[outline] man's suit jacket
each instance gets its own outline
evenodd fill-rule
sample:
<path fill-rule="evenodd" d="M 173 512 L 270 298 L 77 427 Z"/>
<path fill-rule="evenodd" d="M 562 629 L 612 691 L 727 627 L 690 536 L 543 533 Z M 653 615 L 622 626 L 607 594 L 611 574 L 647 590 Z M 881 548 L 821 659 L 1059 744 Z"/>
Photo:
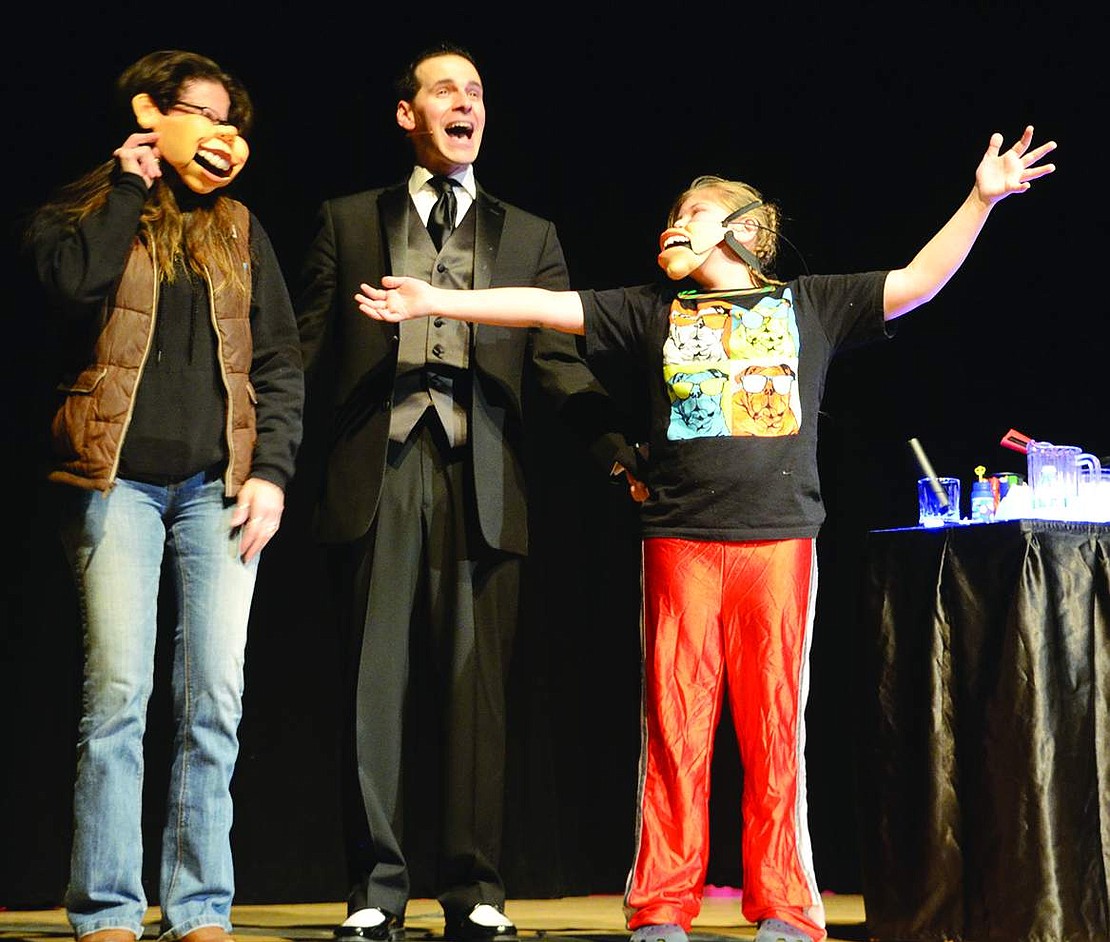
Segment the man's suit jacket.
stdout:
<path fill-rule="evenodd" d="M 387 454 L 389 418 L 399 344 L 398 325 L 373 320 L 360 313 L 353 299 L 363 281 L 376 286 L 384 275 L 402 270 L 407 249 L 408 213 L 415 212 L 405 183 L 326 201 L 319 210 L 315 235 L 307 256 L 297 308 L 306 369 L 318 395 L 329 395 L 325 466 L 315 521 L 317 537 L 326 543 L 355 541 L 368 531 L 377 508 Z M 556 410 L 576 395 L 592 404 L 575 412 L 597 418 L 605 393 L 577 354 L 574 338 L 551 331 L 475 325 L 471 359 L 472 397 L 469 431 L 481 534 L 491 547 L 523 555 L 528 551 L 528 538 L 523 453 L 522 380 L 534 350 L 539 388 L 556 398 Z M 566 290 L 569 276 L 554 224 L 494 198 L 479 187 L 471 212 L 477 213 L 473 288 L 528 285 Z M 603 432 L 590 444 L 601 462 L 615 458 L 620 437 Z M 322 379 L 331 390 L 323 394 Z"/>

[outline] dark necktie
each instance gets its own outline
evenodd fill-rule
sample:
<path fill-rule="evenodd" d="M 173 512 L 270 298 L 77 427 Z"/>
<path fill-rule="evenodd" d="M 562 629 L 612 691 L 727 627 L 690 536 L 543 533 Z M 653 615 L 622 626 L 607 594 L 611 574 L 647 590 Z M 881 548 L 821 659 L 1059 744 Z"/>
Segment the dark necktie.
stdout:
<path fill-rule="evenodd" d="M 439 195 L 437 200 L 428 218 L 427 228 L 437 249 L 441 249 L 454 230 L 457 205 L 454 190 L 455 182 L 451 177 L 437 176 L 432 178 L 431 183 Z"/>

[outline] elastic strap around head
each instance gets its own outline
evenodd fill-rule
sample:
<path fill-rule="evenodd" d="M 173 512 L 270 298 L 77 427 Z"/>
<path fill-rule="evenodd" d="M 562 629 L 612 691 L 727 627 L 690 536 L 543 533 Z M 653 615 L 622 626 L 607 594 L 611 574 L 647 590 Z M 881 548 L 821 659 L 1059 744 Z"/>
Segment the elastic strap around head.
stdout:
<path fill-rule="evenodd" d="M 726 231 L 724 238 L 725 243 L 754 271 L 762 273 L 762 266 L 760 261 L 747 247 L 743 246 L 731 231 Z M 726 226 L 750 211 L 763 205 L 763 200 L 754 200 L 725 217 L 721 224 Z"/>
<path fill-rule="evenodd" d="M 727 225 L 750 211 L 763 205 L 763 201 L 757 199 L 736 210 L 730 214 L 722 221 L 724 225 Z"/>
<path fill-rule="evenodd" d="M 762 268 L 760 260 L 746 247 L 740 243 L 733 232 L 730 230 L 725 233 L 724 240 L 729 247 L 754 271 L 762 273 Z"/>

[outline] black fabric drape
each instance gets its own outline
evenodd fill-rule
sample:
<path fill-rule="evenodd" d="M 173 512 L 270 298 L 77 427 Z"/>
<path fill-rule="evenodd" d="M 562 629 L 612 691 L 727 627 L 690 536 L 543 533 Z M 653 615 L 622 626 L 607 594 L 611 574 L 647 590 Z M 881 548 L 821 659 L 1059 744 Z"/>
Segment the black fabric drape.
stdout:
<path fill-rule="evenodd" d="M 877 940 L 975 940 L 979 942 L 1106 942 L 1110 937 L 1110 536 L 1110 526 L 1030 520 L 929 530 L 879 531 L 869 534 L 862 603 L 860 802 L 862 880 L 869 932 Z"/>

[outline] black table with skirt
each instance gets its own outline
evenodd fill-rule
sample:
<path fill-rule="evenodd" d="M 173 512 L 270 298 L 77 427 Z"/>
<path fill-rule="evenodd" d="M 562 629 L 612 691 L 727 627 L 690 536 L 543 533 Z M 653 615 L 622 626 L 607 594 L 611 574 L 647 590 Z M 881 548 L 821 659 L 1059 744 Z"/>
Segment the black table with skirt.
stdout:
<path fill-rule="evenodd" d="M 952 939 L 979 942 L 1109 942 L 1110 931 L 1110 525 L 1026 520 L 928 529 L 873 531 L 868 537 L 862 609 L 861 718 L 859 768 L 862 878 L 869 935 L 882 942 Z"/>

